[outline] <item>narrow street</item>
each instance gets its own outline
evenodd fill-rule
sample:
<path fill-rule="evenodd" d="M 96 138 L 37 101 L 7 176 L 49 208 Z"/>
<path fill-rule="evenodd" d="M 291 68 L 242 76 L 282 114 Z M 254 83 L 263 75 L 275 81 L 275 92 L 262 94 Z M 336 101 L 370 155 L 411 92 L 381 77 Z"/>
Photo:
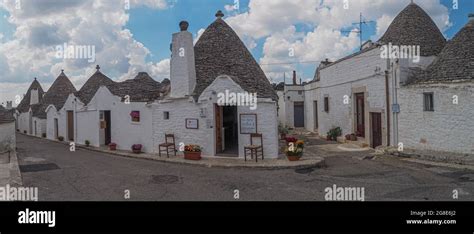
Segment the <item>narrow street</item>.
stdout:
<path fill-rule="evenodd" d="M 209 168 L 120 157 L 81 149 L 71 153 L 67 145 L 27 136 L 17 134 L 18 155 L 24 186 L 39 187 L 39 201 L 125 201 L 126 190 L 130 191 L 130 200 L 163 201 L 209 201 L 234 200 L 235 189 L 239 191 L 239 200 L 266 201 L 324 201 L 324 188 L 334 186 L 365 187 L 365 201 L 434 200 L 443 200 L 452 201 L 453 189 L 459 191 L 459 200 L 474 200 L 474 171 L 408 162 L 392 156 L 378 156 L 372 159 L 367 152 L 335 152 L 329 153 L 324 151 L 316 152 L 327 159 L 323 168 L 317 168 L 293 170 L 289 169 L 281 170 Z"/>

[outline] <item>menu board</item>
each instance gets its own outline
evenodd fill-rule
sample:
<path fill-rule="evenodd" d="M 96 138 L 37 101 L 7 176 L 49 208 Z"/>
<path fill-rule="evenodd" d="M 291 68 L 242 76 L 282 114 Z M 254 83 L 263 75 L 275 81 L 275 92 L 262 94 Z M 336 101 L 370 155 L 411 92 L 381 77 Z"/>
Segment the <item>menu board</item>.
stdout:
<path fill-rule="evenodd" d="M 257 133 L 257 115 L 255 114 L 240 114 L 240 133 L 242 134 L 246 134 Z"/>

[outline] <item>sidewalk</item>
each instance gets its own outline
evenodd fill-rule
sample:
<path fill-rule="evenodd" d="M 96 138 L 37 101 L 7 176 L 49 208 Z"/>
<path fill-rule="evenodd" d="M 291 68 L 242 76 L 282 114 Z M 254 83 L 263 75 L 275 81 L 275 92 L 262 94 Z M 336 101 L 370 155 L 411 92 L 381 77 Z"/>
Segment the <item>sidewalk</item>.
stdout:
<path fill-rule="evenodd" d="M 12 186 L 22 186 L 22 180 L 17 157 L 16 152 L 11 152 L 10 155 L 7 151 L 7 153 L 4 153 L 0 154 L 0 187 L 3 187 L 8 184 Z"/>
<path fill-rule="evenodd" d="M 305 168 L 320 167 L 324 165 L 324 159 L 321 157 L 307 157 L 303 156 L 299 161 L 291 162 L 285 158 L 273 159 L 266 159 L 262 160 L 260 159 L 257 161 L 247 158 L 247 162 L 239 158 L 208 157 L 202 157 L 202 159 L 197 161 L 184 159 L 183 154 L 178 152 L 177 156 L 171 155 L 168 159 L 165 154 L 160 157 L 156 154 L 151 154 L 143 153 L 137 154 L 127 151 L 121 150 L 111 151 L 106 148 L 89 147 L 80 145 L 75 147 L 98 152 L 106 153 L 111 155 L 141 159 L 151 160 L 164 162 L 194 165 L 207 167 L 236 168 L 249 168 L 272 169 L 298 169 Z"/>
<path fill-rule="evenodd" d="M 209 157 L 202 157 L 202 159 L 197 161 L 184 159 L 182 153 L 178 151 L 177 156 L 171 155 L 168 159 L 165 154 L 161 157 L 157 154 L 152 154 L 144 153 L 136 154 L 130 151 L 120 150 L 111 151 L 106 147 L 99 147 L 101 148 L 76 144 L 76 149 L 81 149 L 98 152 L 105 153 L 111 156 L 116 156 L 158 161 L 162 162 L 183 164 L 207 167 L 236 168 L 274 169 L 297 169 L 319 167 L 324 166 L 324 158 L 315 155 L 310 150 L 306 151 L 303 157 L 298 161 L 290 161 L 283 155 L 279 155 L 279 159 L 267 159 L 261 160 L 259 157 L 258 163 L 248 157 L 246 162 L 241 158 Z M 65 142 L 53 141 L 48 139 L 35 137 L 46 141 L 69 145 L 69 142 Z M 35 136 L 24 135 L 29 137 L 33 137 Z"/>

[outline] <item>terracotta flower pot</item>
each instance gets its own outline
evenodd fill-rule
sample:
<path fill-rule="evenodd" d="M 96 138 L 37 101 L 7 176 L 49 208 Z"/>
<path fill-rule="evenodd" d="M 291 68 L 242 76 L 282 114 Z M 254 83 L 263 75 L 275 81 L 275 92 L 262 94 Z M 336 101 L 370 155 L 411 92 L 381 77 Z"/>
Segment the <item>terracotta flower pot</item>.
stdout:
<path fill-rule="evenodd" d="M 109 144 L 109 148 L 111 151 L 115 151 L 117 146 L 116 144 Z"/>
<path fill-rule="evenodd" d="M 184 154 L 184 158 L 187 160 L 201 160 L 201 152 L 186 152 L 185 150 Z"/>
<path fill-rule="evenodd" d="M 299 161 L 300 157 L 298 156 L 291 156 L 287 155 L 288 160 L 291 161 Z"/>

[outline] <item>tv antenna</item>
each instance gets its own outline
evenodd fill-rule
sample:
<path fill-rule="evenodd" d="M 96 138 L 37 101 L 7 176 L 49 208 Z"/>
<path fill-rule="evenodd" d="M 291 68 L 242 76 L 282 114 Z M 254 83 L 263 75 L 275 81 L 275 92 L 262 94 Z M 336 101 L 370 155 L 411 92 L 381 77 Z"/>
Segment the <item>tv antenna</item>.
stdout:
<path fill-rule="evenodd" d="M 341 32 L 346 32 L 351 33 L 349 32 L 354 32 L 358 34 L 359 34 L 360 46 L 360 51 L 362 48 L 362 42 L 363 32 L 362 27 L 363 25 L 367 25 L 369 23 L 374 23 L 374 21 L 368 21 L 363 19 L 363 17 L 362 13 L 360 13 L 359 22 L 351 24 L 354 25 L 358 25 L 358 27 L 356 31 L 353 30 L 349 31 L 343 31 Z"/>

